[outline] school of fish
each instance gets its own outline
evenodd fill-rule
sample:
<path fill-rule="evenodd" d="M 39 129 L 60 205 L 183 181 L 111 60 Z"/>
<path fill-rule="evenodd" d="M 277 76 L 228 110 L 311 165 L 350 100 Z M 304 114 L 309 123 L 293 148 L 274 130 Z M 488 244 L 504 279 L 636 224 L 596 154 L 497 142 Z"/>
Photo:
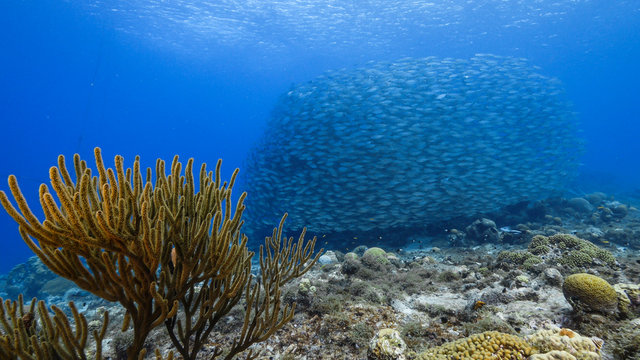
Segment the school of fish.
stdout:
<path fill-rule="evenodd" d="M 561 191 L 576 174 L 583 145 L 579 135 L 577 119 L 558 80 L 542 75 L 524 59 L 481 54 L 468 59 L 437 58 L 405 59 L 393 62 L 370 62 L 360 68 L 331 71 L 313 80 L 295 87 L 281 97 L 261 139 L 253 148 L 245 164 L 245 185 L 248 191 L 246 219 L 249 227 L 274 226 L 285 211 L 289 213 L 288 228 L 299 229 L 305 226 L 312 232 L 331 232 L 412 227 L 462 216 L 472 216 L 522 201 L 549 197 Z"/>

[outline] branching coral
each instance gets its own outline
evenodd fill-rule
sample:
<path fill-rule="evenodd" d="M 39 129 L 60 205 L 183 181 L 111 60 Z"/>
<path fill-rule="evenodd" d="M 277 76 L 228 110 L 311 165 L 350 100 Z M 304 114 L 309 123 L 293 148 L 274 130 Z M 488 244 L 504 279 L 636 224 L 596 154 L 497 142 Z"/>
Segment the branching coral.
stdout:
<path fill-rule="evenodd" d="M 529 270 L 536 267 L 541 268 L 542 264 L 555 267 L 560 266 L 560 271 L 567 273 L 572 273 L 579 269 L 585 269 L 597 264 L 614 270 L 617 265 L 615 258 L 609 251 L 602 249 L 590 242 L 568 234 L 557 234 L 548 237 L 540 235 L 534 236 L 526 251 L 503 251 L 498 256 L 498 261 L 501 262 L 514 264 L 526 270 Z"/>
<path fill-rule="evenodd" d="M 213 325 L 245 295 L 248 308 L 243 327 L 227 358 L 247 348 L 250 344 L 264 340 L 291 318 L 294 309 L 280 306 L 280 285 L 307 271 L 317 261 L 317 256 L 311 260 L 316 238 L 305 245 L 303 235 L 295 245 L 291 239 L 282 246 L 281 241 L 282 225 L 261 251 L 262 280 L 254 285 L 250 274 L 252 253 L 246 248 L 247 238 L 241 234 L 244 192 L 232 209 L 231 192 L 238 170 L 234 172 L 229 183 L 220 181 L 221 160 L 217 163 L 215 175 L 202 164 L 197 185 L 193 178 L 193 158 L 187 162 L 184 175 L 178 157 L 174 157 L 169 175 L 165 175 L 165 162 L 157 159 L 154 180 L 151 169 L 147 169 L 144 182 L 140 167 L 140 160 L 137 156 L 132 168 L 124 169 L 122 156 L 115 156 L 115 170 L 105 168 L 100 149 L 95 148 L 95 157 L 98 173 L 96 178 L 78 154 L 74 156 L 76 183 L 71 178 L 61 154 L 58 159 L 58 166 L 50 169 L 51 185 L 59 201 L 59 206 L 46 184 L 41 185 L 39 195 L 45 218 L 42 222 L 31 212 L 14 176 L 9 177 L 10 190 L 17 203 L 17 210 L 4 192 L 0 191 L 0 202 L 19 225 L 20 234 L 26 243 L 52 271 L 76 283 L 79 287 L 110 301 L 118 301 L 126 310 L 123 330 L 133 325 L 134 341 L 127 351 L 128 359 L 136 359 L 143 353 L 144 342 L 151 330 L 164 323 L 171 334 L 177 323 L 178 335 L 171 338 L 184 358 L 194 358 Z M 186 316 L 183 324 L 177 315 L 181 302 Z M 190 343 L 189 335 L 195 335 L 196 343 Z M 198 318 L 194 324 L 190 318 L 197 314 Z"/>
<path fill-rule="evenodd" d="M 16 201 L 18 209 L 13 206 L 4 192 L 0 192 L 0 201 L 9 214 L 18 222 L 20 234 L 26 243 L 53 272 L 74 282 L 81 288 L 110 301 L 119 301 L 127 311 L 124 329 L 132 320 L 134 328 L 134 341 L 128 352 L 129 358 L 135 358 L 141 351 L 148 333 L 167 318 L 175 315 L 178 307 L 177 299 L 159 293 L 160 283 L 178 282 L 182 273 L 171 276 L 165 271 L 158 272 L 160 265 L 168 265 L 172 245 L 171 238 L 179 234 L 181 229 L 178 207 L 179 193 L 179 173 L 175 172 L 167 178 L 164 174 L 164 161 L 157 161 L 155 192 L 151 183 L 151 171 L 147 170 L 147 180 L 144 186 L 137 157 L 133 169 L 124 170 L 122 157 L 116 156 L 116 170 L 105 169 L 100 150 L 96 147 L 95 156 L 99 177 L 92 177 L 91 171 L 78 155 L 74 156 L 75 175 L 78 180 L 74 185 L 62 155 L 58 157 L 58 166 L 50 169 L 51 185 L 61 203 L 59 207 L 46 185 L 41 185 L 39 193 L 45 219 L 42 223 L 30 210 L 14 176 L 9 177 L 10 190 Z M 175 157 L 172 170 L 179 170 L 180 166 Z"/>
<path fill-rule="evenodd" d="M 16 301 L 5 300 L 0 299 L 0 359 L 47 360 L 61 359 L 66 360 L 86 360 L 85 350 L 89 333 L 87 322 L 84 316 L 78 312 L 73 302 L 68 303 L 74 319 L 74 328 L 70 323 L 61 309 L 51 306 L 55 316 L 51 317 L 43 301 L 38 301 L 34 298 L 26 312 L 22 296 Z M 105 311 L 103 324 L 100 331 L 94 330 L 93 335 L 96 345 L 96 360 L 102 359 L 101 346 L 108 323 L 108 313 Z M 37 303 L 37 313 L 35 308 Z"/>
<path fill-rule="evenodd" d="M 245 294 L 246 308 L 242 330 L 223 359 L 228 360 L 255 343 L 265 340 L 293 318 L 295 303 L 291 306 L 282 306 L 280 289 L 286 283 L 306 273 L 315 263 L 320 254 L 311 260 L 315 239 L 304 246 L 304 230 L 297 243 L 293 244 L 293 238 L 289 238 L 282 242 L 282 232 L 286 213 L 278 228 L 274 229 L 271 237 L 267 237 L 264 245 L 260 250 L 261 277 L 259 282 L 251 282 L 251 253 L 247 253 L 244 261 L 238 262 L 237 267 L 225 277 L 212 277 L 204 281 L 200 289 L 191 288 L 179 299 L 185 316 L 169 318 L 165 323 L 173 343 L 185 359 L 194 359 L 215 326 Z M 246 359 L 252 359 L 258 355 L 250 351 Z M 214 358 L 222 354 L 222 349 L 216 349 Z"/>

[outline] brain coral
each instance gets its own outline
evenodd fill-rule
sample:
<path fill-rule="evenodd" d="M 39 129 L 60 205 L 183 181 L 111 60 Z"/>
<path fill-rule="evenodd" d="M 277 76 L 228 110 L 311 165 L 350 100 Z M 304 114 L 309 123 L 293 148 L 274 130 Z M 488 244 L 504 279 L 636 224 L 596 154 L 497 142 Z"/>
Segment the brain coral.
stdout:
<path fill-rule="evenodd" d="M 565 280 L 562 287 L 565 299 L 577 310 L 591 312 L 612 313 L 617 309 L 618 303 L 618 295 L 613 287 L 606 280 L 594 275 L 583 273 L 569 275 Z"/>
<path fill-rule="evenodd" d="M 262 136 L 248 156 L 245 166 L 245 184 L 250 193 L 247 199 L 247 225 L 252 228 L 269 228 L 278 221 L 282 213 L 289 212 L 289 226 L 294 229 L 306 226 L 312 231 L 367 230 L 419 226 L 425 223 L 494 210 L 520 201 L 547 197 L 565 186 L 575 172 L 582 145 L 577 135 L 575 118 L 558 81 L 540 74 L 537 69 L 521 59 L 483 55 L 477 55 L 467 60 L 430 58 L 368 63 L 365 67 L 330 72 L 293 88 L 282 96 Z"/>

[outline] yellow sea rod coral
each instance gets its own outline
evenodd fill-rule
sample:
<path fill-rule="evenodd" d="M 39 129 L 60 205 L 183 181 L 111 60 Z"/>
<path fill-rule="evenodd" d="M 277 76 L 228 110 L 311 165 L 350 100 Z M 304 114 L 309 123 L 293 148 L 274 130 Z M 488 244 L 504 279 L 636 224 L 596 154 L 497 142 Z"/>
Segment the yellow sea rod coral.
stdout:
<path fill-rule="evenodd" d="M 533 350 L 527 342 L 516 336 L 495 331 L 487 331 L 445 344 L 428 350 L 419 355 L 418 360 L 464 360 L 487 359 L 516 360 L 525 359 L 532 354 Z"/>
<path fill-rule="evenodd" d="M 97 176 L 78 155 L 74 155 L 75 182 L 67 168 L 64 156 L 59 155 L 57 167 L 50 168 L 51 192 L 46 184 L 41 185 L 39 195 L 44 214 L 42 221 L 31 211 L 15 177 L 9 176 L 9 191 L 15 200 L 15 206 L 4 191 L 0 191 L 0 204 L 19 225 L 18 229 L 23 239 L 40 260 L 55 273 L 74 282 L 81 288 L 111 302 L 119 302 L 125 309 L 122 332 L 133 326 L 133 335 L 127 350 L 127 360 L 141 359 L 146 351 L 147 337 L 155 328 L 164 325 L 172 344 L 185 360 L 194 360 L 219 322 L 243 299 L 243 324 L 235 337 L 222 347 L 215 346 L 213 358 L 225 353 L 223 360 L 230 360 L 248 349 L 247 358 L 256 358 L 252 344 L 266 340 L 293 318 L 295 305 L 281 302 L 281 290 L 285 284 L 305 274 L 318 260 L 320 253 L 313 256 L 316 239 L 304 241 L 305 229 L 297 241 L 282 235 L 286 214 L 261 247 L 259 253 L 259 281 L 252 274 L 252 252 L 247 248 L 248 238 L 242 233 L 245 192 L 233 204 L 231 195 L 238 169 L 234 171 L 229 181 L 221 181 L 221 159 L 213 172 L 208 170 L 205 163 L 200 166 L 199 176 L 194 176 L 194 159 L 189 159 L 184 168 L 177 155 L 172 161 L 169 176 L 165 170 L 165 161 L 157 159 L 155 174 L 149 167 L 144 176 L 138 156 L 131 167 L 125 169 L 123 156 L 115 156 L 115 168 L 105 167 L 100 148 L 94 150 Z M 25 359 L 31 353 L 44 354 L 33 346 L 17 353 L 6 340 L 0 358 L 4 359 L 13 353 Z M 67 344 L 83 336 L 64 336 Z M 14 328 L 4 324 L 6 333 Z"/>

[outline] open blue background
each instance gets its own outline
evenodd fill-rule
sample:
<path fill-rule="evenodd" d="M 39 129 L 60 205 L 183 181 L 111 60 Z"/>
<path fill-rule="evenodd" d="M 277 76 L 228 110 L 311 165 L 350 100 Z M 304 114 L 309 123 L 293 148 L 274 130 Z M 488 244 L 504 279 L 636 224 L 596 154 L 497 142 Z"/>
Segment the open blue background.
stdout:
<path fill-rule="evenodd" d="M 79 153 L 92 164 L 93 148 L 100 145 L 108 165 L 116 154 L 124 155 L 128 166 L 139 153 L 145 166 L 153 166 L 156 158 L 170 159 L 175 154 L 213 165 L 218 158 L 224 158 L 224 177 L 239 166 L 260 133 L 279 95 L 296 83 L 307 81 L 329 69 L 358 66 L 369 60 L 392 60 L 408 56 L 469 57 L 477 53 L 524 57 L 540 67 L 543 74 L 560 78 L 579 116 L 587 148 L 582 167 L 583 177 L 574 191 L 602 190 L 621 194 L 636 191 L 640 186 L 640 4 L 636 1 L 542 1 L 529 8 L 528 2 L 474 1 L 412 2 L 374 1 L 350 2 L 346 8 L 332 1 L 263 1 L 249 7 L 246 1 L 228 1 L 220 6 L 185 0 L 168 5 L 143 0 L 102 3 L 45 0 L 39 1 L 4 1 L 0 3 L 0 118 L 3 137 L 0 143 L 0 189 L 7 190 L 6 177 L 15 173 L 33 209 L 38 211 L 37 190 L 40 183 L 48 181 L 48 168 L 56 163 L 56 155 Z M 32 254 L 19 237 L 16 223 L 1 210 L 0 233 L 3 249 L 0 255 L 0 273 L 5 272 Z"/>

